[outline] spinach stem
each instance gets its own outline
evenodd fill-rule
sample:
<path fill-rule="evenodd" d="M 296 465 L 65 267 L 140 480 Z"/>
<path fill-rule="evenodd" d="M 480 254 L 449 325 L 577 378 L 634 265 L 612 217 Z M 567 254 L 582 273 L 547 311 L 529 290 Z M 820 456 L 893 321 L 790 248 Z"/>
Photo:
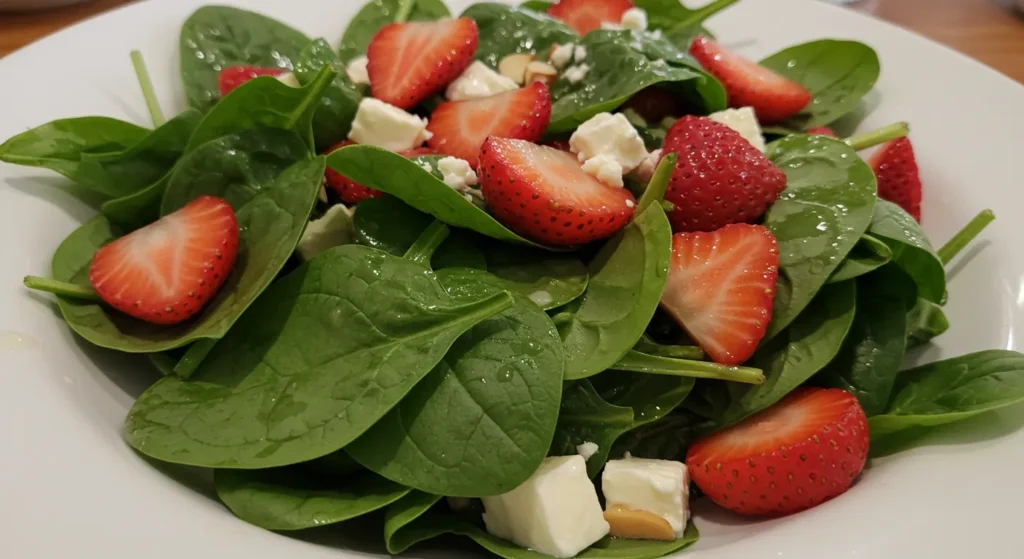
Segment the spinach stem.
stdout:
<path fill-rule="evenodd" d="M 445 223 L 435 219 L 431 224 L 417 239 L 404 255 L 404 258 L 425 266 L 429 268 L 433 254 L 449 235 L 450 231 Z"/>
<path fill-rule="evenodd" d="M 637 351 L 656 356 L 667 357 L 691 360 L 703 360 L 706 356 L 705 352 L 698 346 L 672 345 L 663 345 L 642 339 L 633 347 Z"/>
<path fill-rule="evenodd" d="M 131 53 L 131 60 L 153 123 L 154 127 L 160 127 L 166 120 L 156 96 L 152 81 L 140 51 L 134 49 Z"/>
<path fill-rule="evenodd" d="M 909 132 L 909 125 L 905 122 L 897 122 L 880 128 L 870 132 L 849 137 L 844 141 L 855 150 L 858 151 L 872 147 L 897 138 L 905 137 Z"/>
<path fill-rule="evenodd" d="M 612 369 L 648 374 L 653 374 L 713 379 L 753 384 L 763 384 L 765 380 L 764 374 L 760 369 L 736 366 L 728 366 L 715 363 L 650 355 L 635 350 L 631 351 L 612 367 Z"/>
<path fill-rule="evenodd" d="M 199 340 L 192 344 L 183 356 L 173 367 L 173 373 L 183 379 L 189 379 L 213 348 L 218 340 L 208 338 Z"/>
<path fill-rule="evenodd" d="M 408 20 L 412 10 L 415 6 L 416 0 L 401 0 L 395 14 L 394 23 L 402 23 Z"/>
<path fill-rule="evenodd" d="M 29 289 L 51 293 L 70 298 L 84 300 L 101 301 L 100 297 L 93 289 L 66 282 L 35 276 L 26 276 L 23 281 L 25 286 Z"/>
<path fill-rule="evenodd" d="M 677 31 L 695 26 L 700 24 L 713 15 L 722 10 L 738 2 L 738 0 L 716 0 L 709 3 L 703 7 L 693 11 L 690 15 L 673 26 L 669 33 Z"/>
<path fill-rule="evenodd" d="M 944 265 L 948 263 L 954 258 L 980 234 L 995 218 L 994 213 L 989 209 L 985 209 L 978 214 L 962 229 L 958 232 L 945 244 L 936 252 Z"/>
<path fill-rule="evenodd" d="M 677 154 L 670 152 L 663 156 L 654 174 L 645 189 L 637 205 L 636 214 L 639 215 L 656 202 L 662 202 L 668 187 L 677 157 Z"/>
<path fill-rule="evenodd" d="M 558 327 L 569 324 L 574 319 L 574 313 L 567 311 L 563 311 L 551 317 L 553 322 L 556 327 Z"/>

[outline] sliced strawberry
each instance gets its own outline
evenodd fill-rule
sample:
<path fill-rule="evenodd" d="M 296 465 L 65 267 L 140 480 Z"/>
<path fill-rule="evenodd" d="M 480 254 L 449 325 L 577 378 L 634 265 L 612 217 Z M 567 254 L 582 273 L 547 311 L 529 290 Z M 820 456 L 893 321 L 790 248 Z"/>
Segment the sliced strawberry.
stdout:
<path fill-rule="evenodd" d="M 539 140 L 550 121 L 551 99 L 547 86 L 539 82 L 534 82 L 524 88 L 484 98 L 442 103 L 431 115 L 427 129 L 433 134 L 428 141 L 428 145 L 437 152 L 467 160 L 475 166 L 484 140 L 490 136 L 531 141 Z"/>
<path fill-rule="evenodd" d="M 265 76 L 279 77 L 290 72 L 286 69 L 278 68 L 267 68 L 252 66 L 233 66 L 223 69 L 218 76 L 218 86 L 221 96 L 225 96 L 238 87 L 247 82 L 258 77 Z"/>
<path fill-rule="evenodd" d="M 675 152 L 678 156 L 665 199 L 673 204 L 674 208 L 668 215 L 674 231 L 712 231 L 730 223 L 751 222 L 760 217 L 785 188 L 787 181 L 785 173 L 776 167 L 767 157 L 736 131 L 725 125 L 704 117 L 687 116 L 680 119 L 669 129 L 664 142 L 663 153 Z"/>
<path fill-rule="evenodd" d="M 874 171 L 877 179 L 879 197 L 899 205 L 919 222 L 921 217 L 922 186 L 919 175 L 919 171 L 911 141 L 906 136 L 884 144 L 870 159 L 869 163 Z"/>
<path fill-rule="evenodd" d="M 764 334 L 771 317 L 779 263 L 777 241 L 769 230 L 759 225 L 733 224 L 709 233 L 677 233 L 673 237 L 671 266 L 661 305 L 716 362 L 728 365 L 738 365 L 750 358 Z"/>
<path fill-rule="evenodd" d="M 838 137 L 836 133 L 830 128 L 826 126 L 818 126 L 810 129 L 806 131 L 807 134 L 812 135 L 820 135 L 829 137 L 834 138 Z"/>
<path fill-rule="evenodd" d="M 708 72 L 721 81 L 726 90 L 730 107 L 738 108 L 748 106 L 753 107 L 759 121 L 763 124 L 771 124 L 780 123 L 798 114 L 812 99 L 812 94 L 799 84 L 728 50 L 709 38 L 702 36 L 694 40 L 690 48 L 690 53 Z"/>
<path fill-rule="evenodd" d="M 608 186 L 583 171 L 577 158 L 570 153 L 520 140 L 490 137 L 484 143 L 479 160 L 479 170 L 483 196 L 497 218 L 516 233 L 542 243 L 561 246 L 582 244 L 611 236 L 629 222 L 635 210 L 635 198 L 627 189 Z"/>
<path fill-rule="evenodd" d="M 548 15 L 564 22 L 581 36 L 600 28 L 602 23 L 619 24 L 624 13 L 635 5 L 629 0 L 560 0 L 548 9 Z"/>
<path fill-rule="evenodd" d="M 793 393 L 778 403 L 729 428 L 693 443 L 688 450 L 686 462 L 693 480 L 707 496 L 723 507 L 741 514 L 754 515 L 783 515 L 809 508 L 835 497 L 846 491 L 865 466 L 869 448 L 869 432 L 866 416 L 856 398 L 850 393 L 838 389 L 804 388 Z"/>
<path fill-rule="evenodd" d="M 653 126 L 658 126 L 666 118 L 675 118 L 685 113 L 685 108 L 677 95 L 667 89 L 655 86 L 650 86 L 637 93 L 623 105 L 623 109 L 632 109 L 648 123 Z"/>
<path fill-rule="evenodd" d="M 384 194 L 379 191 L 362 185 L 351 180 L 327 166 L 325 173 L 325 185 L 336 192 L 343 202 L 350 205 L 358 203 L 370 198 L 380 197 Z M 425 147 L 397 152 L 407 158 L 411 158 L 422 155 L 431 155 L 437 152 Z M 326 153 L 330 153 L 346 146 L 355 144 L 355 142 L 346 140 L 331 147 Z"/>
<path fill-rule="evenodd" d="M 409 109 L 435 93 L 442 90 L 468 67 L 472 61 L 478 45 L 479 35 L 477 24 L 468 18 L 434 20 L 390 24 L 384 27 L 374 36 L 367 49 L 368 69 L 373 97 L 400 108 Z"/>
<path fill-rule="evenodd" d="M 95 253 L 89 272 L 90 281 L 98 294 L 107 304 L 124 313 L 148 322 L 167 325 L 179 323 L 195 315 L 218 291 L 229 275 L 238 251 L 239 230 L 235 215 L 228 203 L 221 198 L 203 196 L 194 200 L 181 209 L 102 247 Z"/>

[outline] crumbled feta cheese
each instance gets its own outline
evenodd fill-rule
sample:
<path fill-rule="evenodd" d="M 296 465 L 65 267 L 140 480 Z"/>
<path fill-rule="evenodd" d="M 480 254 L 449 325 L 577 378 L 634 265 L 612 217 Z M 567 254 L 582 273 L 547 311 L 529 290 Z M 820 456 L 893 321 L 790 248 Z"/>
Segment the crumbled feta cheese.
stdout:
<path fill-rule="evenodd" d="M 356 143 L 370 145 L 397 152 L 418 147 L 432 136 L 426 129 L 428 122 L 399 108 L 374 98 L 366 97 L 360 103 L 348 137 Z"/>
<path fill-rule="evenodd" d="M 585 64 L 575 65 L 567 68 L 563 74 L 563 77 L 571 83 L 574 84 L 578 83 L 585 78 L 590 69 L 590 65 L 583 63 Z"/>
<path fill-rule="evenodd" d="M 600 113 L 582 124 L 569 139 L 570 149 L 584 164 L 584 170 L 608 184 L 622 186 L 622 175 L 636 169 L 648 155 L 644 142 L 636 130 L 623 114 Z M 615 173 L 619 174 L 617 180 L 610 178 Z"/>
<path fill-rule="evenodd" d="M 598 179 L 600 181 L 610 186 L 619 187 L 624 187 L 623 174 L 623 169 L 621 165 L 614 157 L 605 154 L 601 154 L 587 160 L 582 164 L 582 170 Z"/>
<path fill-rule="evenodd" d="M 433 173 L 435 171 L 434 170 L 430 163 L 426 161 L 420 161 L 418 164 L 419 166 L 429 173 Z"/>
<path fill-rule="evenodd" d="M 634 201 L 632 200 L 627 199 L 626 202 L 626 206 L 629 208 L 635 208 L 636 205 Z"/>
<path fill-rule="evenodd" d="M 637 168 L 632 173 L 633 178 L 645 185 L 651 181 L 662 156 L 662 149 L 656 149 L 648 154 Z"/>
<path fill-rule="evenodd" d="M 635 31 L 643 31 L 647 29 L 648 25 L 648 19 L 646 11 L 640 8 L 633 7 L 627 10 L 623 15 L 620 23 L 621 27 Z"/>
<path fill-rule="evenodd" d="M 579 63 L 586 59 L 588 52 L 585 46 L 581 45 L 577 45 L 574 50 L 574 62 Z"/>
<path fill-rule="evenodd" d="M 663 34 L 662 29 L 654 29 L 656 30 L 649 31 L 650 35 L 655 39 L 659 39 L 663 38 Z"/>
<path fill-rule="evenodd" d="M 602 487 L 606 502 L 606 518 L 610 519 L 612 535 L 622 537 L 644 537 L 650 539 L 678 539 L 683 535 L 689 516 L 689 478 L 686 465 L 676 461 L 631 458 L 622 460 L 612 460 L 607 463 L 602 478 Z M 661 520 L 644 519 L 648 534 L 624 534 L 616 528 L 636 529 L 636 519 L 644 517 L 644 512 Z"/>
<path fill-rule="evenodd" d="M 749 107 L 743 107 L 738 109 L 728 109 L 711 114 L 708 118 L 725 125 L 739 133 L 745 139 L 760 151 L 764 152 L 766 147 L 760 126 L 753 108 Z"/>
<path fill-rule="evenodd" d="M 482 98 L 517 89 L 519 87 L 516 81 L 493 70 L 480 61 L 474 61 L 461 75 L 448 85 L 446 92 L 446 97 L 453 101 Z"/>
<path fill-rule="evenodd" d="M 588 460 L 599 451 L 599 445 L 592 442 L 586 441 L 576 447 L 578 454 L 583 457 L 585 461 Z"/>
<path fill-rule="evenodd" d="M 549 291 L 539 290 L 529 294 L 528 298 L 537 305 L 545 308 L 553 302 L 553 297 Z"/>
<path fill-rule="evenodd" d="M 346 67 L 346 73 L 350 80 L 355 84 L 364 84 L 369 85 L 370 81 L 368 73 L 368 58 L 365 56 L 359 56 L 349 61 Z"/>
<path fill-rule="evenodd" d="M 438 169 L 441 173 L 444 181 L 448 186 L 461 193 L 465 193 L 469 188 L 478 184 L 478 179 L 477 175 L 467 161 L 456 157 L 446 157 L 438 161 Z"/>
<path fill-rule="evenodd" d="M 301 87 L 301 85 L 294 73 L 290 72 L 286 72 L 286 73 L 276 76 L 276 79 L 282 83 L 290 87 L 297 88 Z"/>
<path fill-rule="evenodd" d="M 301 257 L 307 261 L 325 250 L 338 246 L 355 242 L 355 233 L 352 221 L 352 213 L 344 204 L 338 204 L 329 208 L 321 218 L 309 222 L 298 243 L 297 250 Z"/>
<path fill-rule="evenodd" d="M 556 68 L 561 69 L 567 66 L 572 60 L 576 44 L 570 43 L 568 44 L 560 45 L 556 45 L 551 51 L 549 58 L 550 61 Z"/>
<path fill-rule="evenodd" d="M 585 459 L 578 455 L 547 458 L 529 480 L 504 495 L 483 498 L 485 510 L 483 517 L 488 532 L 497 537 L 508 540 L 522 547 L 558 558 L 572 557 L 607 535 L 610 528 L 603 516 L 595 487 L 587 475 Z"/>

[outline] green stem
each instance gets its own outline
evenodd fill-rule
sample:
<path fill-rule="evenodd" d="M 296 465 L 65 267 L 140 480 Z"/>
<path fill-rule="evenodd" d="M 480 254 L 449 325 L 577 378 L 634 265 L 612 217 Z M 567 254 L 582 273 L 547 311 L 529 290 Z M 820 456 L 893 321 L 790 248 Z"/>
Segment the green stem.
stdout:
<path fill-rule="evenodd" d="M 189 379 L 217 343 L 216 339 L 207 338 L 199 340 L 192 344 L 183 356 L 173 368 L 175 375 L 183 379 Z"/>
<path fill-rule="evenodd" d="M 26 276 L 23 281 L 25 286 L 31 289 L 55 294 L 61 296 L 76 299 L 84 300 L 101 301 L 100 297 L 93 289 L 66 282 L 59 281 L 36 276 Z"/>
<path fill-rule="evenodd" d="M 858 151 L 872 147 L 898 138 L 905 137 L 909 132 L 909 125 L 905 122 L 898 122 L 880 128 L 870 132 L 849 137 L 844 141 L 855 150 Z"/>
<path fill-rule="evenodd" d="M 435 219 L 427 229 L 423 231 L 417 239 L 404 255 L 404 258 L 425 266 L 429 268 L 433 254 L 449 235 L 450 231 L 445 223 Z"/>
<path fill-rule="evenodd" d="M 131 52 L 131 60 L 153 123 L 154 127 L 160 127 L 166 120 L 161 108 L 156 97 L 152 81 L 140 51 L 135 50 Z"/>
<path fill-rule="evenodd" d="M 656 202 L 663 202 L 664 197 L 673 172 L 677 157 L 676 153 L 668 152 L 663 156 L 650 181 L 646 187 L 637 205 L 636 214 L 639 215 Z"/>
<path fill-rule="evenodd" d="M 394 21 L 396 23 L 402 23 L 407 21 L 416 2 L 416 0 L 401 0 L 398 8 L 396 11 Z"/>
<path fill-rule="evenodd" d="M 668 345 L 664 345 L 641 339 L 634 347 L 635 350 L 649 355 L 699 361 L 705 359 L 706 354 L 699 346 Z"/>
<path fill-rule="evenodd" d="M 958 232 L 945 244 L 936 252 L 944 265 L 949 263 L 952 259 L 975 239 L 995 218 L 994 213 L 989 209 L 985 209 L 978 214 L 962 229 Z"/>
<path fill-rule="evenodd" d="M 722 10 L 738 2 L 738 0 L 716 0 L 694 11 L 687 17 L 679 22 L 672 28 L 670 32 L 686 29 L 700 24 L 713 15 Z"/>
<path fill-rule="evenodd" d="M 642 373 L 712 379 L 753 384 L 763 384 L 765 380 L 763 372 L 756 368 L 728 366 L 714 363 L 650 355 L 632 350 L 611 368 L 611 369 Z"/>
<path fill-rule="evenodd" d="M 572 321 L 574 317 L 574 313 L 567 311 L 563 311 L 551 317 L 553 323 L 556 327 L 560 327 L 568 324 Z"/>

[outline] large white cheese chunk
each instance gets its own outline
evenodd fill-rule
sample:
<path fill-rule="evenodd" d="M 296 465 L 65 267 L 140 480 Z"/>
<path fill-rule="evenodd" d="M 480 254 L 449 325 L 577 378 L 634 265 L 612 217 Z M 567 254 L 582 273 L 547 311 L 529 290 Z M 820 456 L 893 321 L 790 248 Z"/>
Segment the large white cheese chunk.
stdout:
<path fill-rule="evenodd" d="M 376 99 L 367 97 L 362 100 L 359 106 L 348 137 L 356 143 L 370 145 L 397 152 L 418 147 L 428 140 L 432 134 L 426 130 L 427 120 L 411 114 L 399 108 Z"/>
<path fill-rule="evenodd" d="M 637 31 L 645 31 L 648 26 L 648 17 L 646 11 L 640 8 L 633 7 L 623 13 L 620 24 L 621 28 Z"/>
<path fill-rule="evenodd" d="M 323 251 L 338 246 L 355 242 L 355 233 L 352 221 L 352 212 L 344 204 L 338 204 L 329 208 L 321 218 L 309 222 L 297 246 L 297 250 L 302 258 L 308 261 Z"/>
<path fill-rule="evenodd" d="M 644 142 L 636 130 L 623 114 L 600 113 L 589 119 L 578 128 L 570 138 L 570 150 L 577 155 L 580 161 L 584 163 L 584 170 L 607 183 L 616 186 L 622 186 L 622 176 L 640 166 L 648 155 Z M 617 171 L 613 169 L 613 163 L 620 167 Z M 618 179 L 612 179 L 612 175 L 617 173 Z"/>
<path fill-rule="evenodd" d="M 582 456 L 548 457 L 530 479 L 511 491 L 499 496 L 483 498 L 485 512 L 483 516 L 488 532 L 497 537 L 511 541 L 519 546 L 558 558 L 572 557 L 607 535 L 610 528 L 603 515 L 595 487 L 587 476 L 586 465 Z"/>
<path fill-rule="evenodd" d="M 474 61 L 459 77 L 449 84 L 446 90 L 446 97 L 450 100 L 455 101 L 488 97 L 520 88 L 517 82 L 493 70 L 480 61 Z"/>
<path fill-rule="evenodd" d="M 711 114 L 707 117 L 725 125 L 737 132 L 745 139 L 760 151 L 764 152 L 766 148 L 762 131 L 754 111 L 752 107 L 743 107 L 738 109 L 728 109 Z"/>
<path fill-rule="evenodd" d="M 606 501 L 606 510 L 633 511 L 648 513 L 664 520 L 672 530 L 676 539 L 682 537 L 689 517 L 689 478 L 686 466 L 681 462 L 662 460 L 629 458 L 621 460 L 612 460 L 607 463 L 602 478 L 602 488 Z"/>
<path fill-rule="evenodd" d="M 368 73 L 368 58 L 365 56 L 359 56 L 350 60 L 346 67 L 346 74 L 355 85 L 363 84 L 370 85 L 370 79 Z"/>

